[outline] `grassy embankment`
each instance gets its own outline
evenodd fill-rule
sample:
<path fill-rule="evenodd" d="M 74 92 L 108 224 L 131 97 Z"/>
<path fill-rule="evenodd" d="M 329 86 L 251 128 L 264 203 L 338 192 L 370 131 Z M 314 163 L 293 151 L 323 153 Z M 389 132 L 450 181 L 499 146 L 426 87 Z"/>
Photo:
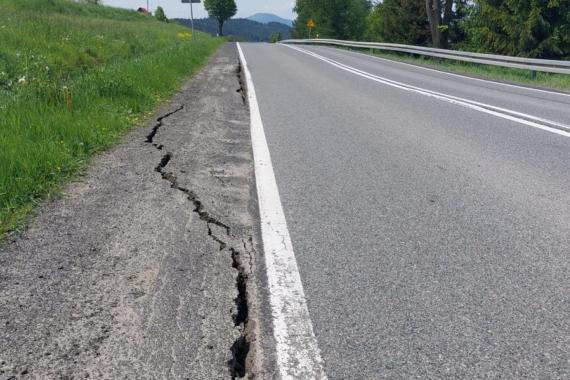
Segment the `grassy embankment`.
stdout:
<path fill-rule="evenodd" d="M 0 5 L 0 241 L 7 232 L 20 228 L 37 203 L 61 191 L 63 184 L 85 167 L 91 155 L 117 143 L 125 131 L 150 115 L 158 105 L 172 95 L 185 79 L 205 64 L 223 41 L 200 33 L 197 42 L 190 42 L 188 29 L 172 24 L 160 23 L 153 18 L 140 15 L 135 12 L 99 6 L 74 3 L 66 0 L 1 0 Z"/>
<path fill-rule="evenodd" d="M 531 71 L 525 70 L 508 68 L 442 59 L 433 58 L 403 53 L 392 52 L 375 50 L 371 52 L 368 50 L 362 50 L 364 53 L 382 58 L 409 63 L 422 66 L 454 73 L 463 74 L 479 78 L 538 87 L 557 89 L 566 91 L 570 91 L 570 75 L 537 72 L 534 77 Z"/>

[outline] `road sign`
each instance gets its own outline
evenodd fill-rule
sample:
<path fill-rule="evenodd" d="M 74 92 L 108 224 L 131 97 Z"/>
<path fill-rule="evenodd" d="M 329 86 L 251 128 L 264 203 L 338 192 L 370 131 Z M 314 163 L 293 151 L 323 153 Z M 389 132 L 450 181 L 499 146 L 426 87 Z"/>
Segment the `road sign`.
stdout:
<path fill-rule="evenodd" d="M 195 36 L 194 30 L 194 26 L 193 9 L 192 4 L 201 2 L 201 0 L 181 0 L 182 3 L 188 3 L 190 6 L 190 15 L 191 23 L 192 35 L 192 39 L 194 39 L 194 34 Z"/>
<path fill-rule="evenodd" d="M 313 19 L 309 19 L 307 23 L 307 27 L 309 30 L 309 39 L 311 39 L 311 34 L 313 27 L 314 29 L 316 25 Z"/>

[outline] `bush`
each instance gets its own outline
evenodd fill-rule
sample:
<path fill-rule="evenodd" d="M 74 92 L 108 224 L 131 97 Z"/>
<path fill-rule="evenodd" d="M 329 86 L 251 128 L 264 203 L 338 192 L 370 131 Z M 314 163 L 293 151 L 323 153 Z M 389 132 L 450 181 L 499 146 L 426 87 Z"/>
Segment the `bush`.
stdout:
<path fill-rule="evenodd" d="M 167 22 L 169 21 L 164 12 L 163 8 L 159 6 L 156 10 L 155 13 L 155 15 L 156 19 L 162 22 Z"/>

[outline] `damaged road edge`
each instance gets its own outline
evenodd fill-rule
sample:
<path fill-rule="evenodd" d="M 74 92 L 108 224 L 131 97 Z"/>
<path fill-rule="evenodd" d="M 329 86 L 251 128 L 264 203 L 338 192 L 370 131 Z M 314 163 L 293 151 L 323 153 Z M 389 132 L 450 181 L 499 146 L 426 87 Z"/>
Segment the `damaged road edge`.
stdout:
<path fill-rule="evenodd" d="M 193 206 L 193 211 L 206 223 L 208 234 L 219 246 L 221 251 L 226 251 L 231 255 L 232 267 L 236 272 L 236 285 L 237 295 L 234 301 L 236 308 L 232 315 L 234 326 L 239 332 L 239 336 L 229 349 L 232 355 L 231 359 L 228 363 L 231 379 L 244 378 L 248 373 L 248 356 L 250 349 L 249 309 L 248 284 L 252 270 L 252 263 L 255 252 L 252 235 L 245 239 L 233 235 L 230 226 L 223 222 L 206 211 L 197 194 L 191 190 L 179 185 L 176 175 L 166 169 L 174 157 L 173 153 L 167 151 L 162 157 L 159 163 L 154 170 L 161 175 L 162 179 L 168 181 L 171 187 L 185 194 L 188 200 Z M 163 121 L 176 113 L 184 109 L 183 104 L 173 110 L 157 118 L 156 122 L 144 142 L 151 144 L 158 150 L 162 150 L 166 147 L 155 142 L 156 135 L 164 125 Z M 225 232 L 225 236 L 216 236 L 211 225 L 219 227 Z M 238 66 L 238 77 L 241 85 L 240 90 L 245 103 L 245 96 L 240 76 L 241 66 Z M 233 241 L 240 241 L 243 247 L 238 248 Z"/>

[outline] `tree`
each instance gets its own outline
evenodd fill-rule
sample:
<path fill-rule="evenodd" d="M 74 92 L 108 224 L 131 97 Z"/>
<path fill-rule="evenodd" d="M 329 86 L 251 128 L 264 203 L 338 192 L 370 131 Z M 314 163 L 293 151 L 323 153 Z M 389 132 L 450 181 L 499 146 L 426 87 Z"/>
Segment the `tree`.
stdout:
<path fill-rule="evenodd" d="M 237 12 L 237 8 L 236 4 L 234 0 L 204 0 L 204 7 L 208 13 L 210 17 L 216 19 L 218 23 L 218 32 L 219 36 L 223 36 L 223 28 L 224 22 L 234 16 Z"/>
<path fill-rule="evenodd" d="M 308 36 L 308 32 L 307 23 L 309 19 L 313 19 L 317 23 L 313 34 L 317 34 L 321 37 L 326 37 L 342 39 L 362 39 L 366 30 L 366 19 L 372 6 L 370 0 L 297 0 L 295 7 L 297 18 L 294 24 L 294 29 L 296 37 L 304 37 Z"/>
<path fill-rule="evenodd" d="M 426 6 L 426 11 L 429 23 L 431 38 L 433 47 L 438 48 L 447 48 L 448 44 L 448 38 L 449 24 L 451 19 L 453 8 L 453 0 L 425 0 Z"/>
<path fill-rule="evenodd" d="M 430 39 L 429 25 L 427 19 L 425 0 L 386 0 L 375 5 L 367 20 L 367 30 L 366 37 L 370 40 L 375 41 L 416 45 L 426 45 Z"/>
<path fill-rule="evenodd" d="M 533 57 L 549 59 L 560 59 L 570 57 L 570 2 L 566 0 L 526 0 L 522 1 L 508 0 L 477 0 L 473 16 L 469 23 L 468 31 L 471 38 L 472 45 L 483 51 L 516 56 Z"/>
<path fill-rule="evenodd" d="M 270 38 L 270 42 L 272 43 L 276 43 L 282 40 L 282 34 L 279 32 L 275 32 L 271 34 Z"/>
<path fill-rule="evenodd" d="M 156 19 L 162 22 L 168 22 L 168 18 L 166 16 L 164 11 L 162 7 L 158 6 L 155 12 L 155 15 Z"/>
<path fill-rule="evenodd" d="M 461 39 L 465 37 L 462 33 L 460 26 L 461 21 L 465 18 L 468 10 L 472 6 L 473 0 L 425 0 L 425 5 L 431 36 L 432 46 L 438 48 L 448 48 L 450 44 L 461 42 Z"/>

